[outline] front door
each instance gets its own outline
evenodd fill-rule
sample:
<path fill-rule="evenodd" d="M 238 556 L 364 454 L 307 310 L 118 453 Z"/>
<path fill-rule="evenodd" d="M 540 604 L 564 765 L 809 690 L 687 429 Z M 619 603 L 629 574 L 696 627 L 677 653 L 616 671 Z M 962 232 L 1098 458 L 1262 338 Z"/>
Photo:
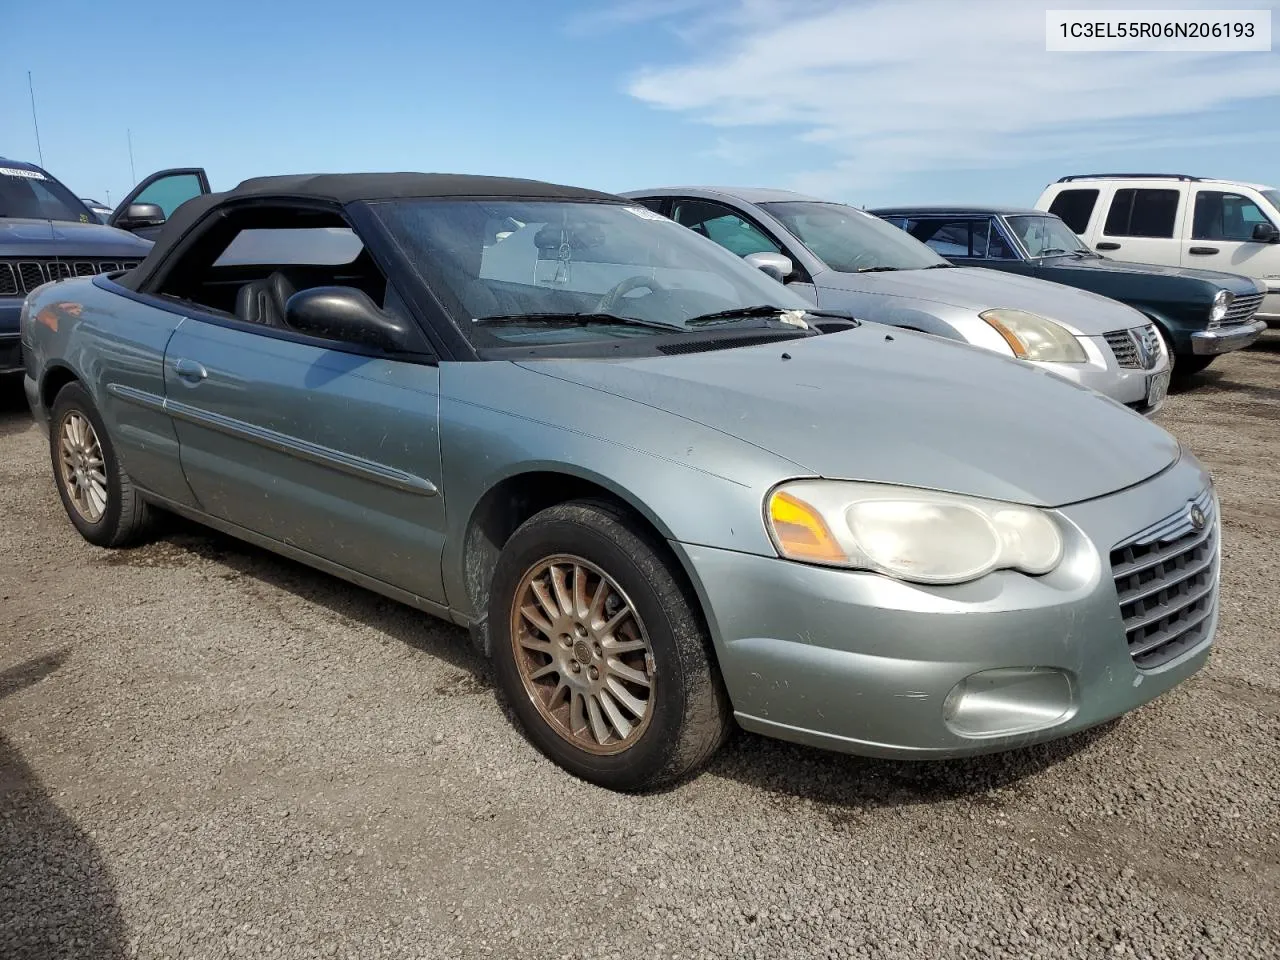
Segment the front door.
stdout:
<path fill-rule="evenodd" d="M 1196 188 L 1189 234 L 1182 242 L 1182 265 L 1244 275 L 1261 281 L 1270 288 L 1280 290 L 1280 244 L 1260 242 L 1252 239 L 1256 224 L 1271 222 L 1271 218 L 1255 201 L 1241 194 L 1220 189 Z M 1280 317 L 1280 293 L 1271 293 L 1258 311 L 1267 316 Z"/>
<path fill-rule="evenodd" d="M 181 204 L 192 198 L 211 192 L 206 172 L 201 168 L 175 168 L 156 172 L 145 178 L 125 197 L 108 219 L 108 224 L 126 230 L 146 239 L 153 240 L 163 228 L 163 224 Z M 136 222 L 127 215 L 132 204 L 153 204 L 159 207 L 162 219 L 158 221 L 151 219 Z"/>
<path fill-rule="evenodd" d="M 440 565 L 445 526 L 438 433 L 439 371 L 435 365 L 382 358 L 252 329 L 244 325 L 188 318 L 169 341 L 164 367 L 167 407 L 178 435 L 183 471 L 204 512 L 437 603 L 445 602 Z"/>

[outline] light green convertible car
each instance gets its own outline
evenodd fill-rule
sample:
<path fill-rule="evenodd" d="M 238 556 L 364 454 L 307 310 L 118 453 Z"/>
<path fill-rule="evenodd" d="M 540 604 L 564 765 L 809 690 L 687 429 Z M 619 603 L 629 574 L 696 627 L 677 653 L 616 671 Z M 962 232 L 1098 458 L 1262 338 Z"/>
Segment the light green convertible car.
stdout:
<path fill-rule="evenodd" d="M 423 174 L 269 177 L 183 203 L 137 269 L 40 287 L 25 302 L 21 326 L 28 401 L 49 430 L 52 473 L 71 521 L 90 543 L 116 548 L 137 541 L 157 508 L 185 515 L 468 627 L 492 660 L 499 685 L 534 744 L 574 774 L 616 789 L 644 789 L 685 775 L 707 760 L 733 726 L 839 751 L 927 759 L 998 750 L 1061 736 L 1128 712 L 1194 673 L 1207 658 L 1217 620 L 1218 506 L 1207 472 L 1162 429 L 1098 394 L 976 347 L 814 312 L 774 280 L 696 234 L 618 196 L 527 181 Z"/>

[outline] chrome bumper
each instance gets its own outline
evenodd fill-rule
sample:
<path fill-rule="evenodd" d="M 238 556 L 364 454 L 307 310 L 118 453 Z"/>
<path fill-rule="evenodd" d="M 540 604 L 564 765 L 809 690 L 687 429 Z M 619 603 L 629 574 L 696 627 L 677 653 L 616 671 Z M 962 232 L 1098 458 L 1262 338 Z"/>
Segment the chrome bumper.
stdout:
<path fill-rule="evenodd" d="M 1249 346 L 1267 329 L 1267 322 L 1263 319 L 1256 319 L 1249 322 L 1228 327 L 1220 327 L 1191 334 L 1193 353 L 1199 355 L 1215 355 L 1229 352 Z"/>

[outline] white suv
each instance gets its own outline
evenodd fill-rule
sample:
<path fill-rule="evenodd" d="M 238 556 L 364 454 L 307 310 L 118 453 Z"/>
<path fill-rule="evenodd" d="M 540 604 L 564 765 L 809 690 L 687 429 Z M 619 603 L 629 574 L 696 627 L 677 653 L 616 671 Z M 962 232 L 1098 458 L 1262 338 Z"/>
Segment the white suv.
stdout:
<path fill-rule="evenodd" d="M 1254 317 L 1280 327 L 1280 191 L 1263 185 L 1171 174 L 1101 174 L 1066 176 L 1046 187 L 1035 207 L 1056 214 L 1092 248 L 1115 259 L 1173 266 L 1198 267 L 1248 276 L 1266 288 L 1266 296 Z"/>

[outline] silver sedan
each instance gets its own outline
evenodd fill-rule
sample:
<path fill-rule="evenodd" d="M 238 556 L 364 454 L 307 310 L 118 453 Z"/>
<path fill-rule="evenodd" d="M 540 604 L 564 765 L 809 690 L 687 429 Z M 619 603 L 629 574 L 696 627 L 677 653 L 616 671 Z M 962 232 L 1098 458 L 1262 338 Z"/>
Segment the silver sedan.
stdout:
<path fill-rule="evenodd" d="M 861 318 L 955 339 L 1025 361 L 1149 415 L 1162 406 L 1172 365 L 1159 333 L 1149 319 L 1131 307 L 1102 296 L 1055 283 L 977 268 L 955 267 L 924 244 L 863 210 L 782 190 L 713 187 L 670 187 L 634 191 L 623 194 L 711 239 L 766 271 L 820 308 L 849 311 Z"/>

